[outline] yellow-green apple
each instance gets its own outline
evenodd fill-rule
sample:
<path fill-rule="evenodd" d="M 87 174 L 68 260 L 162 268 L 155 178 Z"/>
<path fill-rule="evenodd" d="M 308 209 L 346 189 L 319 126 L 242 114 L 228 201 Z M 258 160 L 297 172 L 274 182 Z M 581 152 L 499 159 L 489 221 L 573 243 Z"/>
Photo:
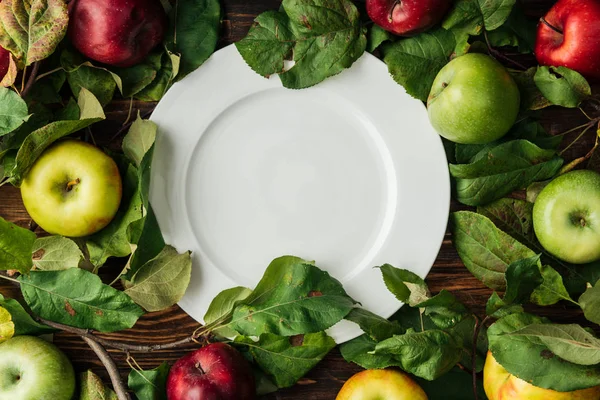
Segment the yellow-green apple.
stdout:
<path fill-rule="evenodd" d="M 186 355 L 179 359 L 172 367 L 167 379 L 167 399 L 172 400 L 252 400 L 256 399 L 256 390 L 254 376 L 248 363 L 239 352 L 229 345 L 222 343 L 213 343 Z"/>
<path fill-rule="evenodd" d="M 44 151 L 25 176 L 21 186 L 21 193 L 25 207 L 30 215 L 37 224 L 49 233 L 72 237 L 87 236 L 104 228 L 114 217 L 118 209 L 122 194 L 122 183 L 118 168 L 113 159 L 94 146 L 77 140 L 65 140 L 56 143 Z"/>
<path fill-rule="evenodd" d="M 446 12 L 451 4 L 451 0 L 366 0 L 366 6 L 368 15 L 374 22 L 386 30 L 395 34 L 404 36 L 416 34 L 427 30 L 439 22 Z"/>
<path fill-rule="evenodd" d="M 558 66 L 563 66 L 577 71 L 589 78 L 600 80 L 600 0 L 559 0 L 539 22 L 535 50 L 536 58 L 541 65 Z"/>
<path fill-rule="evenodd" d="M 589 170 L 579 170 L 567 173 L 556 178 L 543 189 L 535 200 L 533 211 L 533 222 L 535 234 L 544 248 L 553 255 L 565 261 L 576 264 L 589 263 L 600 259 L 600 174 Z"/>
<path fill-rule="evenodd" d="M 587 389 L 569 392 L 559 392 L 537 387 L 509 373 L 498 363 L 489 351 L 484 368 L 484 389 L 489 400 L 600 400 L 600 386 Z"/>
<path fill-rule="evenodd" d="M 65 355 L 54 345 L 36 337 L 28 336 L 18 336 L 0 344 L 0 400 L 71 400 L 75 390 L 75 377 L 73 367 Z"/>
<path fill-rule="evenodd" d="M 486 55 L 478 53 L 471 53 L 456 58 L 443 67 L 434 80 L 427 104 L 430 122 L 440 135 L 453 142 L 464 144 L 481 144 L 491 142 L 505 135 L 515 122 L 520 107 L 520 95 L 517 85 L 504 67 L 494 59 Z"/>
<path fill-rule="evenodd" d="M 69 27 L 68 34 L 74 46 L 83 54 L 93 60 L 106 64 L 121 67 L 128 67 L 137 64 L 145 58 L 153 48 L 162 42 L 167 24 L 167 16 L 159 0 L 72 0 L 69 4 Z"/>
<path fill-rule="evenodd" d="M 382 399 L 391 400 L 428 400 L 427 396 L 421 387 L 412 379 L 406 374 L 398 370 L 390 369 L 384 370 L 366 370 L 356 374 L 346 381 L 341 390 L 337 395 L 336 400 L 378 400 Z"/>

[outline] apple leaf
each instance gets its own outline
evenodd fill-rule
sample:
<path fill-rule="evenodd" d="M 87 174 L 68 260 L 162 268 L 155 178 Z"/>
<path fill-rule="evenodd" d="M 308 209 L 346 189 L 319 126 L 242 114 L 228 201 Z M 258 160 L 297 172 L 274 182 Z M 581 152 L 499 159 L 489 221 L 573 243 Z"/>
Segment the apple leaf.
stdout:
<path fill-rule="evenodd" d="M 169 14 L 170 23 L 165 40 L 166 47 L 171 52 L 180 56 L 181 60 L 177 77 L 178 81 L 195 70 L 205 62 L 215 50 L 218 41 L 222 14 L 219 0 L 177 0 Z"/>
<path fill-rule="evenodd" d="M 296 257 L 286 256 L 273 260 L 250 296 L 243 300 L 234 310 L 231 322 L 226 325 L 242 334 L 250 336 L 256 336 L 262 333 L 271 333 L 288 336 L 293 335 L 318 332 L 329 328 L 344 318 L 352 309 L 355 302 L 347 295 L 339 281 L 330 276 L 327 272 L 321 270 L 313 264 Z"/>
<path fill-rule="evenodd" d="M 502 298 L 494 291 L 488 300 L 486 304 L 486 315 L 498 319 L 502 318 L 505 316 L 515 313 L 520 313 L 524 312 L 524 307 L 520 304 L 506 304 Z"/>
<path fill-rule="evenodd" d="M 152 83 L 156 79 L 161 68 L 161 60 L 164 50 L 160 49 L 154 51 L 140 63 L 134 66 L 127 68 L 111 68 L 112 72 L 119 76 L 122 83 L 122 93 L 123 97 L 128 98 L 134 96 Z"/>
<path fill-rule="evenodd" d="M 352 362 L 366 369 L 381 369 L 391 367 L 400 367 L 401 363 L 395 359 L 391 354 L 373 354 L 378 342 L 374 340 L 366 334 L 362 335 L 340 345 L 340 351 L 343 358 L 348 362 Z"/>
<path fill-rule="evenodd" d="M 374 355 L 392 355 L 399 364 L 401 368 L 405 371 L 427 380 L 434 380 L 441 376 L 450 370 L 461 360 L 462 352 L 462 344 L 450 333 L 440 330 L 429 330 L 421 332 L 408 332 L 402 335 L 396 335 L 391 338 L 376 344 Z"/>
<path fill-rule="evenodd" d="M 513 140 L 498 145 L 484 152 L 478 153 L 477 158 L 468 164 L 450 164 L 450 172 L 455 182 L 455 189 L 456 199 L 464 204 L 475 206 L 486 204 L 498 199 L 518 189 L 524 188 L 533 182 L 553 178 L 559 170 L 563 163 L 563 159 L 558 156 L 554 150 L 543 149 L 526 140 Z"/>
<path fill-rule="evenodd" d="M 97 330 L 103 332 L 114 332 L 132 327 L 143 312 L 126 294 L 103 283 L 98 276 L 82 269 L 72 268 L 61 271 L 31 271 L 28 276 L 24 275 L 19 278 L 24 299 L 34 313 L 46 319 L 81 328 Z"/>
<path fill-rule="evenodd" d="M 548 265 L 542 265 L 540 268 L 540 272 L 543 279 L 542 283 L 535 289 L 531 295 L 530 300 L 533 303 L 542 306 L 547 306 L 555 304 L 562 300 L 568 301 L 572 303 L 577 304 L 571 297 L 564 284 L 563 278 L 555 269 Z"/>
<path fill-rule="evenodd" d="M 289 337 L 279 336 L 269 333 L 261 333 L 258 340 L 245 336 L 238 336 L 233 344 L 237 347 L 247 351 L 255 362 L 273 381 L 279 388 L 283 388 L 292 386 L 326 356 L 336 345 L 333 339 L 323 332 L 319 332 Z"/>
<path fill-rule="evenodd" d="M 590 321 L 600 325 L 600 280 L 593 287 L 589 287 L 579 298 L 579 303 L 581 307 L 584 312 L 585 317 Z"/>
<path fill-rule="evenodd" d="M 80 391 L 79 400 L 118 400 L 116 393 L 105 385 L 99 377 L 90 370 L 80 374 Z"/>
<path fill-rule="evenodd" d="M 591 96 L 591 89 L 585 78 L 577 72 L 565 67 L 555 67 L 539 66 L 534 77 L 534 82 L 540 91 L 552 104 L 570 108 L 578 107 L 582 101 Z"/>
<path fill-rule="evenodd" d="M 33 264 L 36 270 L 52 271 L 61 270 L 71 268 L 77 268 L 83 257 L 83 255 L 78 245 L 72 240 L 68 238 L 60 236 L 49 236 L 36 239 L 32 249 L 33 257 Z"/>
<path fill-rule="evenodd" d="M 14 336 L 27 335 L 36 336 L 55 332 L 55 330 L 45 325 L 40 324 L 34 320 L 31 316 L 17 300 L 6 298 L 0 294 L 0 306 L 6 309 L 11 314 L 12 320 L 15 326 Z"/>
<path fill-rule="evenodd" d="M 547 320 L 528 314 L 520 313 L 509 315 L 500 319 L 488 329 L 488 336 L 490 347 L 494 357 L 509 373 L 534 385 L 542 388 L 565 392 L 588 388 L 600 384 L 600 370 L 595 366 L 585 366 L 572 363 L 558 357 L 537 337 L 513 334 L 531 325 L 545 324 Z M 545 371 L 541 375 L 540 371 Z"/>
<path fill-rule="evenodd" d="M 472 393 L 473 389 L 473 375 L 458 367 L 454 367 L 452 370 L 432 382 L 417 377 L 416 381 L 426 393 L 429 400 L 465 400 L 467 393 Z M 477 399 L 487 400 L 484 390 L 484 386 L 481 377 L 478 377 L 477 389 L 478 395 Z"/>
<path fill-rule="evenodd" d="M 12 90 L 0 87 L 0 137 L 5 135 L 14 131 L 26 121 L 29 119 L 28 107 L 25 101 L 16 93 Z"/>
<path fill-rule="evenodd" d="M 128 377 L 128 386 L 130 390 L 134 392 L 138 400 L 167 400 L 166 391 L 166 383 L 170 368 L 169 363 L 164 362 L 158 367 L 151 370 L 132 370 Z"/>
<path fill-rule="evenodd" d="M 372 53 L 384 43 L 388 41 L 395 41 L 396 36 L 376 24 L 372 24 L 368 29 L 367 42 L 367 51 Z"/>
<path fill-rule="evenodd" d="M 117 85 L 111 73 L 104 69 L 101 69 L 88 66 L 81 66 L 74 71 L 67 74 L 67 81 L 74 95 L 77 97 L 81 90 L 81 88 L 85 88 L 91 92 L 97 98 L 101 105 L 106 106 L 112 99 Z"/>
<path fill-rule="evenodd" d="M 52 122 L 34 131 L 26 137 L 17 154 L 14 168 L 11 172 L 11 181 L 15 186 L 19 186 L 23 178 L 33 164 L 46 148 L 59 139 L 106 118 L 105 117 L 102 107 L 93 94 L 82 87 L 78 101 L 80 112 L 80 119 L 76 120 L 58 121 Z"/>
<path fill-rule="evenodd" d="M 172 246 L 166 246 L 159 255 L 142 266 L 133 275 L 131 281 L 127 282 L 125 293 L 146 310 L 150 312 L 163 310 L 177 303 L 183 296 L 190 282 L 192 262 L 189 252 L 179 254 Z"/>
<path fill-rule="evenodd" d="M 426 316 L 428 316 L 437 327 L 444 329 L 448 329 L 452 327 L 463 320 L 469 313 L 462 303 L 459 302 L 453 294 L 443 289 L 437 295 L 418 304 L 415 307 Z"/>
<path fill-rule="evenodd" d="M 410 271 L 396 268 L 388 264 L 386 264 L 380 267 L 383 276 L 384 282 L 389 291 L 400 301 L 406 303 L 410 306 L 413 307 L 425 301 L 430 298 L 429 290 L 426 284 L 422 278 Z"/>
<path fill-rule="evenodd" d="M 8 50 L 24 65 L 30 65 L 35 62 L 45 59 L 51 55 L 66 34 L 68 23 L 67 3 L 63 0 L 34 0 L 30 1 L 12 0 L 5 0 L 0 3 L 0 46 Z"/>
<path fill-rule="evenodd" d="M 480 34 L 483 30 L 491 31 L 498 28 L 504 24 L 511 12 L 516 0 L 457 0 L 442 23 L 442 27 L 448 30 L 452 30 L 458 37 L 475 36 Z"/>
<path fill-rule="evenodd" d="M 141 232 L 137 241 L 137 247 L 131 258 L 128 269 L 121 279 L 131 280 L 133 275 L 146 263 L 157 256 L 162 251 L 165 246 L 164 239 L 160 231 L 156 217 L 151 206 L 149 204 L 147 214 L 142 220 L 135 221 L 129 226 L 130 237 L 131 235 L 131 228 L 136 224 L 142 223 L 143 225 Z"/>
<path fill-rule="evenodd" d="M 122 146 L 124 154 L 139 168 L 141 167 L 142 160 L 147 152 L 151 149 L 155 141 L 158 126 L 154 122 L 147 120 L 143 120 L 138 112 L 137 118 L 133 123 L 123 141 Z"/>
<path fill-rule="evenodd" d="M 235 306 L 248 297 L 252 292 L 252 290 L 245 287 L 234 287 L 220 292 L 212 301 L 204 316 L 205 325 L 209 325 L 213 323 L 218 323 L 219 320 L 223 319 L 225 320 L 229 318 Z M 234 337 L 238 334 L 231 329 L 226 327 L 222 327 L 214 330 L 213 332 L 225 337 Z"/>
<path fill-rule="evenodd" d="M 14 336 L 15 332 L 15 325 L 13 321 L 12 322 L 12 317 L 9 311 L 4 308 L 0 306 L 0 344 L 8 340 Z"/>
<path fill-rule="evenodd" d="M 361 24 L 359 11 L 350 0 L 283 0 L 281 12 L 267 12 L 258 16 L 247 37 L 236 44 L 238 50 L 248 65 L 256 72 L 264 76 L 280 72 L 280 79 L 285 87 L 295 89 L 310 87 L 349 68 L 364 52 L 367 44 L 366 31 Z M 283 63 L 292 55 L 296 65 L 283 72 Z"/>
<path fill-rule="evenodd" d="M 519 71 L 511 70 L 510 73 L 517 85 L 519 89 L 521 97 L 521 110 L 540 110 L 553 104 L 542 94 L 534 79 L 537 72 L 537 67 L 532 67 L 525 71 Z"/>
<path fill-rule="evenodd" d="M 162 52 L 158 60 L 159 64 L 159 67 L 156 73 L 156 78 L 149 84 L 135 94 L 135 98 L 144 101 L 157 101 L 162 98 L 176 77 L 176 70 L 173 58 L 166 52 Z"/>
<path fill-rule="evenodd" d="M 394 80 L 405 88 L 408 94 L 422 101 L 427 101 L 433 82 L 439 71 L 449 62 L 457 44 L 454 35 L 445 29 L 440 28 L 435 30 L 423 33 L 413 37 L 386 44 L 382 48 L 384 56 L 384 61 L 387 65 L 388 69 Z"/>
<path fill-rule="evenodd" d="M 460 257 L 469 271 L 487 286 L 496 290 L 504 290 L 506 285 L 505 272 L 511 263 L 537 255 L 530 249 L 496 227 L 491 220 L 484 216 L 473 212 L 465 211 L 460 211 L 451 214 L 450 220 L 454 244 Z"/>
<path fill-rule="evenodd" d="M 522 8 L 517 3 L 512 9 L 511 13 L 502 26 L 488 33 L 491 42 L 492 40 L 492 36 L 497 32 L 502 30 L 506 33 L 512 36 L 513 40 L 512 46 L 518 47 L 518 51 L 522 53 L 528 53 L 532 52 L 535 46 L 537 25 L 537 20 L 528 18 Z M 506 44 L 492 43 L 493 46 L 506 46 Z"/>
<path fill-rule="evenodd" d="M 59 69 L 51 73 L 51 71 L 43 72 L 48 74 L 40 78 L 38 74 L 38 79 L 25 96 L 25 100 L 32 106 L 35 104 L 58 104 L 63 102 L 63 98 L 60 93 L 63 86 L 66 82 L 66 71 Z M 62 120 L 60 113 L 54 116 L 54 120 Z M 78 117 L 73 119 L 80 119 Z M 32 112 L 36 112 L 33 109 Z"/>
<path fill-rule="evenodd" d="M 381 341 L 389 338 L 396 334 L 400 334 L 404 332 L 404 329 L 396 322 L 391 322 L 363 308 L 355 308 L 344 318 L 359 325 L 360 328 L 372 339 L 376 341 Z"/>
<path fill-rule="evenodd" d="M 579 325 L 573 324 L 566 325 L 554 324 L 531 324 L 519 330 L 509 333 L 510 336 L 523 336 L 540 340 L 544 344 L 557 356 L 565 360 L 575 364 L 592 366 L 600 363 L 600 340 Z"/>
<path fill-rule="evenodd" d="M 0 270 L 17 270 L 24 274 L 28 273 L 33 265 L 31 255 L 31 250 L 36 239 L 36 235 L 32 232 L 7 221 L 0 217 Z"/>

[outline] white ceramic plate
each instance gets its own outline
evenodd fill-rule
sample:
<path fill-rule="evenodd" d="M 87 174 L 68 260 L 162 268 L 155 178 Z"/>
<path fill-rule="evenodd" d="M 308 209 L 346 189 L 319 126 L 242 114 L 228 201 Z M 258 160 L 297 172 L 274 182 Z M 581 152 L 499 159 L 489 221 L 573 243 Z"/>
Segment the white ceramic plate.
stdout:
<path fill-rule="evenodd" d="M 282 255 L 294 255 L 313 261 L 341 281 L 350 295 L 368 309 L 384 317 L 390 317 L 401 305 L 385 287 L 379 270 L 372 268 L 387 263 L 413 271 L 423 277 L 428 273 L 440 248 L 448 219 L 450 190 L 446 159 L 441 140 L 430 125 L 424 105 L 411 97 L 391 79 L 384 64 L 367 53 L 348 70 L 312 88 L 298 91 L 283 88 L 277 75 L 266 79 L 252 72 L 232 45 L 217 52 L 198 70 L 170 89 L 152 116 L 159 129 L 152 170 L 150 199 L 166 241 L 181 251 L 191 250 L 193 255 L 193 274 L 187 293 L 179 304 L 187 313 L 200 322 L 213 297 L 226 288 L 237 286 L 254 287 L 271 260 Z M 345 321 L 331 328 L 330 333 L 339 344 L 362 333 L 355 324 Z"/>

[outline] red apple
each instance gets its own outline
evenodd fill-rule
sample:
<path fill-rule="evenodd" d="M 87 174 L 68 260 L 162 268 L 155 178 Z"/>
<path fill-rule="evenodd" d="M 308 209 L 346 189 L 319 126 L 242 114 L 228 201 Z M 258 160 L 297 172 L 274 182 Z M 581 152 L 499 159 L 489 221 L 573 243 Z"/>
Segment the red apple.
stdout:
<path fill-rule="evenodd" d="M 538 26 L 535 53 L 538 61 L 541 65 L 556 66 L 563 66 L 577 71 L 589 79 L 600 79 L 600 0 L 559 0 L 541 20 Z"/>
<path fill-rule="evenodd" d="M 9 69 L 10 57 L 10 52 L 1 47 L 0 48 L 0 81 L 4 78 L 7 73 Z"/>
<path fill-rule="evenodd" d="M 178 360 L 171 369 L 167 381 L 167 400 L 254 400 L 256 396 L 256 388 L 253 374 L 248 363 L 239 352 L 229 345 L 222 343 L 214 343 L 186 355 Z"/>
<path fill-rule="evenodd" d="M 72 0 L 69 5 L 70 18 L 69 27 L 69 36 L 74 46 L 83 54 L 93 60 L 106 64 L 121 67 L 127 67 L 137 64 L 145 58 L 153 48 L 162 42 L 167 24 L 167 16 L 159 0 Z"/>
<path fill-rule="evenodd" d="M 451 0 L 366 0 L 366 6 L 369 17 L 378 25 L 386 30 L 395 34 L 404 36 L 416 34 L 427 30 L 439 22 L 451 5 Z"/>

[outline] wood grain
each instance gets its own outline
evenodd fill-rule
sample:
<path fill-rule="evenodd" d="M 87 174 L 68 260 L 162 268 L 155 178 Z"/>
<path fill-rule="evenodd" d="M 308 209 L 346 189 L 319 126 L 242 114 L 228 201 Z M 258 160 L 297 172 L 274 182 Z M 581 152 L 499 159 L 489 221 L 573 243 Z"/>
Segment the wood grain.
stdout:
<path fill-rule="evenodd" d="M 467 271 L 452 246 L 450 234 L 447 234 L 427 281 L 434 293 L 444 289 L 452 291 L 477 314 L 483 315 L 485 303 L 491 292 Z M 330 355 L 294 387 L 269 396 L 268 399 L 295 400 L 332 400 L 345 380 L 360 369 L 356 366 L 345 362 L 335 349 Z M 137 344 L 150 344 L 165 343 L 186 337 L 199 325 L 175 305 L 168 310 L 143 316 L 133 329 L 111 334 L 104 337 Z M 220 48 L 244 37 L 254 18 L 261 12 L 279 7 L 280 0 L 222 0 L 225 9 L 222 38 L 219 43 Z M 89 347 L 77 336 L 66 333 L 55 334 L 55 343 L 65 351 L 80 372 L 90 368 L 108 382 L 108 377 L 103 367 Z M 127 117 L 130 103 L 126 101 L 115 101 L 106 108 L 107 120 L 93 127 L 94 138 L 100 144 L 116 150 L 119 146 L 122 137 L 112 139 Z M 0 187 L 0 216 L 24 227 L 29 226 L 30 220 L 22 205 L 19 190 L 9 186 Z M 585 122 L 585 118 L 579 110 L 550 109 L 542 113 L 541 122 L 553 135 Z M 161 351 L 145 354 L 133 354 L 137 363 L 145 369 L 154 368 L 164 361 L 171 363 L 198 345 L 193 344 L 177 350 Z M 534 309 L 537 313 L 547 316 L 557 322 L 583 322 L 581 312 L 571 307 L 561 305 L 550 308 Z M 528 15 L 539 16 L 549 8 L 553 1 L 547 0 L 529 0 L 524 3 Z M 125 380 L 130 370 L 124 352 L 110 350 Z M 593 142 L 593 133 L 567 152 L 568 157 L 584 154 Z M 19 289 L 3 281 L 0 285 L 0 292 L 7 297 L 19 297 Z M 102 274 L 114 275 L 122 268 L 123 260 L 111 260 L 108 266 L 102 269 Z M 152 110 L 153 104 L 136 102 L 133 107 L 144 115 Z M 463 207 L 453 202 L 451 208 L 455 210 Z"/>

